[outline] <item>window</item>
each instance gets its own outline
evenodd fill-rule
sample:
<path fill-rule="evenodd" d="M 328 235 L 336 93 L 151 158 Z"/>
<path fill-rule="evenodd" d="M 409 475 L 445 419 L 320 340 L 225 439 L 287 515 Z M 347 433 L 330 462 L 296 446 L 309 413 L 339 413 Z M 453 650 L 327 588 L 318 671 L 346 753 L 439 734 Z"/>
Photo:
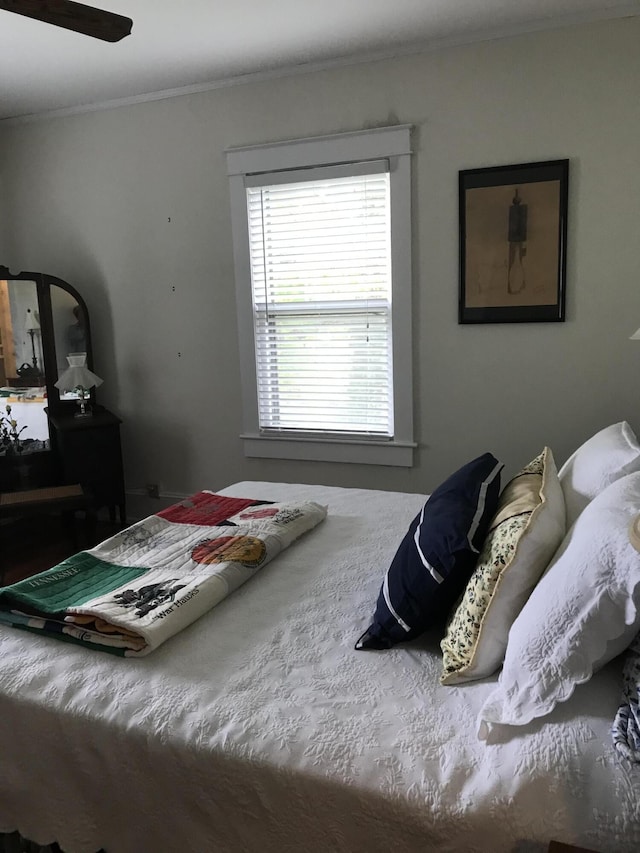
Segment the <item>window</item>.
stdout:
<path fill-rule="evenodd" d="M 410 466 L 413 460 L 411 363 L 409 127 L 402 126 L 232 150 L 226 153 L 230 177 L 242 377 L 244 421 L 242 436 L 246 455 Z"/>

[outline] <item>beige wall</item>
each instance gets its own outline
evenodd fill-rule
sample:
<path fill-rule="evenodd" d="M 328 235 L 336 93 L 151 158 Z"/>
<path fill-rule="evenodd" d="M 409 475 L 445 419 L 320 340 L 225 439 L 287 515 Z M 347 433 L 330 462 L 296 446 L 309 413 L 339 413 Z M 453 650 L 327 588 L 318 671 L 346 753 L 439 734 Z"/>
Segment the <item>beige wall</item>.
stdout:
<path fill-rule="evenodd" d="M 600 426 L 625 418 L 640 431 L 639 379 L 640 346 L 626 339 L 640 325 L 639 172 L 640 19 L 635 18 L 476 44 L 421 55 L 248 84 L 98 112 L 16 125 L 0 124 L 0 182 L 3 207 L 13 212 L 10 228 L 0 235 L 0 262 L 16 269 L 39 269 L 66 279 L 84 294 L 92 316 L 96 372 L 105 379 L 99 399 L 122 416 L 127 486 L 132 491 L 158 481 L 163 492 L 182 493 L 244 479 L 310 482 L 425 492 L 470 456 L 489 450 L 505 461 L 509 475 L 548 443 L 561 463 L 575 445 Z M 414 265 L 415 413 L 419 448 L 414 469 L 248 460 L 241 453 L 238 355 L 228 193 L 224 151 L 227 147 L 397 123 L 414 124 Z M 457 325 L 458 234 L 457 179 L 459 169 L 570 157 L 567 317 L 565 324 Z"/>

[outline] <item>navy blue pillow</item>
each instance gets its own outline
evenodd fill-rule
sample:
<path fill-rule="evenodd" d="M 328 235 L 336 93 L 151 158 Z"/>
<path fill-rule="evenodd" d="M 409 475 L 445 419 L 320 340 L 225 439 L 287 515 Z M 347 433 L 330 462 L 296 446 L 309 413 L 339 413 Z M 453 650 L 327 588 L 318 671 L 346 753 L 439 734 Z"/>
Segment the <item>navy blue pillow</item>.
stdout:
<path fill-rule="evenodd" d="M 500 472 L 503 466 L 492 454 L 486 453 L 456 471 L 432 493 L 421 511 L 412 522 L 386 574 L 378 599 L 372 624 L 356 643 L 355 649 L 383 649 L 416 637 L 432 626 L 443 621 L 468 582 L 478 558 L 479 551 L 487 534 L 489 524 L 496 511 L 500 490 Z"/>

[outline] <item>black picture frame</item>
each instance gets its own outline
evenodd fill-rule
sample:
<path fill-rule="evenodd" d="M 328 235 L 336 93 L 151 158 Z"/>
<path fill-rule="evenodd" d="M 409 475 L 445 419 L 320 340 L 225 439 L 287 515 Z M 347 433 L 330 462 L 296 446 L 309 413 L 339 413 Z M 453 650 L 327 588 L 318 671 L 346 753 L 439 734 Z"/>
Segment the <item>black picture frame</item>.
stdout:
<path fill-rule="evenodd" d="M 562 322 L 565 318 L 565 293 L 569 159 L 463 170 L 459 172 L 459 323 Z"/>

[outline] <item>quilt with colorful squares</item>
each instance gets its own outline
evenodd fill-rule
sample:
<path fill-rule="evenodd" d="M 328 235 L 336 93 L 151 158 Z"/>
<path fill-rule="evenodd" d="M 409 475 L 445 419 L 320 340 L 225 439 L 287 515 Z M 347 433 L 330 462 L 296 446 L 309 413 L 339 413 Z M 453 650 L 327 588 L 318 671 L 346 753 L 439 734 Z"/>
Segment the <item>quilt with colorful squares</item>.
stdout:
<path fill-rule="evenodd" d="M 51 569 L 0 589 L 0 622 L 124 656 L 145 655 L 205 614 L 302 535 L 324 520 L 328 508 L 313 502 L 290 504 L 231 498 L 203 491 L 129 527 L 90 550 L 78 553 Z"/>

